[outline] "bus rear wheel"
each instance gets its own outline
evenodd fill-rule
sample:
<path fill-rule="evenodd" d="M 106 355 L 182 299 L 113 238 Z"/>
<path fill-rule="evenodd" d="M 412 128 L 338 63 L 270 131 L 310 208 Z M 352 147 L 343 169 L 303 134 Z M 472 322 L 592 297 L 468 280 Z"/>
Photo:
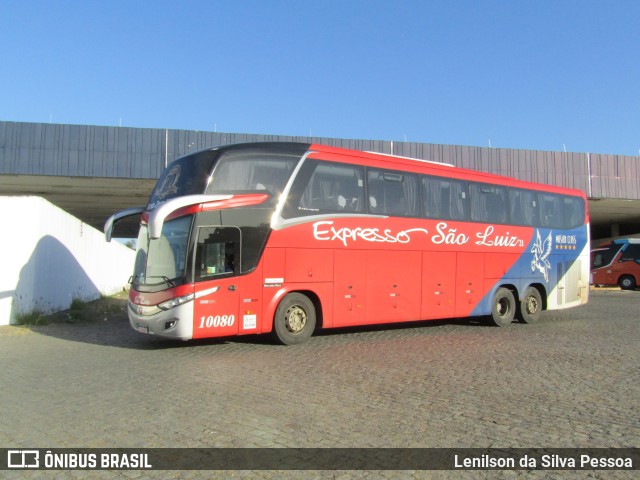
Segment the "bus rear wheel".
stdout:
<path fill-rule="evenodd" d="M 543 307 L 540 293 L 535 287 L 529 287 L 525 292 L 519 306 L 518 317 L 521 322 L 529 324 L 536 323 L 541 317 Z"/>
<path fill-rule="evenodd" d="M 316 321 L 316 314 L 313 302 L 305 295 L 298 293 L 290 293 L 285 296 L 278 306 L 275 314 L 273 334 L 276 340 L 285 345 L 293 345 L 302 343 L 309 339 L 315 329 Z"/>
<path fill-rule="evenodd" d="M 516 310 L 516 302 L 513 293 L 508 288 L 501 287 L 497 291 L 493 298 L 491 314 L 489 318 L 489 323 L 494 326 L 498 326 L 502 327 L 510 325 L 513 321 Z"/>
<path fill-rule="evenodd" d="M 630 275 L 625 275 L 620 278 L 618 283 L 621 289 L 624 290 L 634 290 L 636 287 L 636 281 L 634 277 Z"/>

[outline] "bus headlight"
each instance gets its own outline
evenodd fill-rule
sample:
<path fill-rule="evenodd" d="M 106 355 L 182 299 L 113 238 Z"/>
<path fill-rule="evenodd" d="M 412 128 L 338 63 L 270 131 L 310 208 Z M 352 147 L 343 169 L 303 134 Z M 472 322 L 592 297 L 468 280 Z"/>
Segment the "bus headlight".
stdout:
<path fill-rule="evenodd" d="M 194 299 L 194 294 L 192 293 L 187 295 L 179 297 L 174 298 L 170 300 L 158 304 L 159 308 L 166 311 L 188 302 Z"/>

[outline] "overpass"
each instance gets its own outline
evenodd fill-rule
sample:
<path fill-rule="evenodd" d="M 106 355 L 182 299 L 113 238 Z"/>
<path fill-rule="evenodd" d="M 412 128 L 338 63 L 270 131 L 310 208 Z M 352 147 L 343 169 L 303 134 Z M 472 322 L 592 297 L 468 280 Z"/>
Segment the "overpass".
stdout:
<path fill-rule="evenodd" d="M 114 212 L 128 207 L 144 205 L 156 180 L 166 165 L 182 155 L 210 147 L 232 143 L 266 141 L 285 141 L 323 144 L 451 163 L 459 167 L 503 175 L 524 180 L 582 189 L 588 196 L 592 222 L 592 236 L 594 240 L 611 237 L 640 235 L 640 158 L 616 155 L 491 148 L 421 143 L 233 133 L 78 125 L 31 123 L 1 121 L 0 126 L 0 195 L 33 195 L 43 197 L 83 221 L 101 230 L 106 219 Z"/>

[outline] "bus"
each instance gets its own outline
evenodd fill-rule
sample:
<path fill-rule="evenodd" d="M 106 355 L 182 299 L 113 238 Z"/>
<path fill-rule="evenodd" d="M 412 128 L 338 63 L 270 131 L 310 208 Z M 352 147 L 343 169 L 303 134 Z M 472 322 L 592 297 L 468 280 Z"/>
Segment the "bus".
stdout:
<path fill-rule="evenodd" d="M 288 346 L 306 341 L 317 329 L 480 316 L 494 326 L 507 326 L 516 319 L 527 324 L 538 321 L 543 311 L 577 306 L 587 302 L 589 282 L 589 221 L 586 198 L 582 191 L 526 182 L 434 162 L 313 144 L 276 142 L 227 145 L 189 154 L 170 163 L 158 179 L 146 206 L 124 210 L 111 216 L 105 225 L 105 237 L 110 241 L 115 223 L 130 216 L 141 216 L 127 311 L 132 328 L 140 332 L 183 340 L 272 332 L 276 340 Z"/>
<path fill-rule="evenodd" d="M 592 283 L 595 285 L 606 286 L 618 285 L 622 290 L 634 290 L 637 286 L 640 275 L 640 239 L 618 239 L 601 245 L 591 252 Z"/>

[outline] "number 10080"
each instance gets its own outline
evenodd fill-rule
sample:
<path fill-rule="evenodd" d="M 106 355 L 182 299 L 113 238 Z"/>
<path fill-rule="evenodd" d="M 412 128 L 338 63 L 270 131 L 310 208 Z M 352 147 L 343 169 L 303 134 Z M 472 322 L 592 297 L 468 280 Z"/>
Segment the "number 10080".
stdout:
<path fill-rule="evenodd" d="M 210 315 L 211 316 L 202 316 L 200 319 L 200 323 L 199 328 L 219 328 L 232 326 L 235 322 L 235 315 L 218 315 L 214 316 Z"/>

